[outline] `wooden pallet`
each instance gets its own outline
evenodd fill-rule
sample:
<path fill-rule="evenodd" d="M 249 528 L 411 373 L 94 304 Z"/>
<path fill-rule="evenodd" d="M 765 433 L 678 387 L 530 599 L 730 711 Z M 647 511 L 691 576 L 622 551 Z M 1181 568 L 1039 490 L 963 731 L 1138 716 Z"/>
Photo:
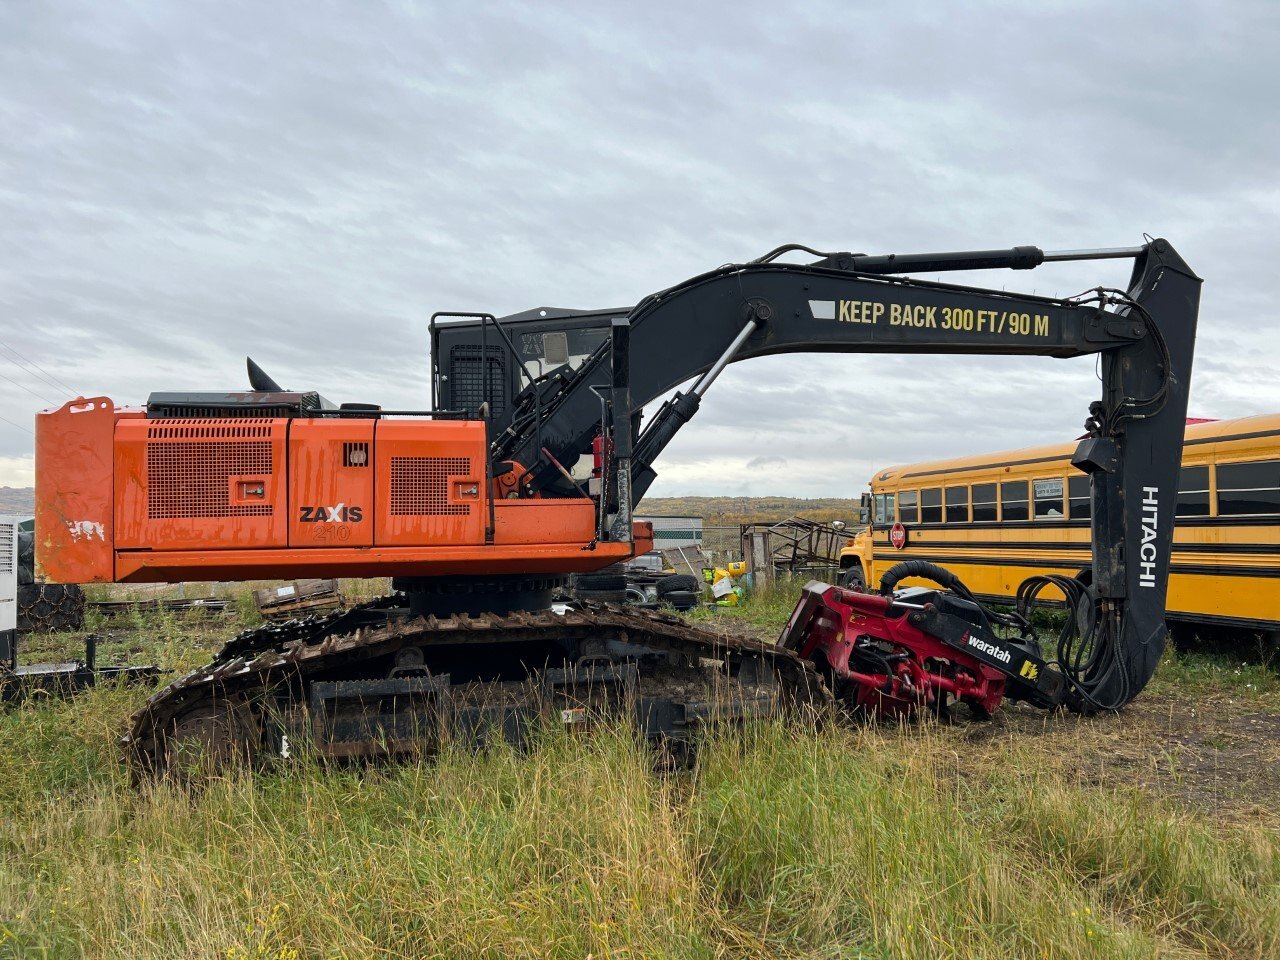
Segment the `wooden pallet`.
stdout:
<path fill-rule="evenodd" d="M 338 581 L 333 579 L 300 579 L 275 587 L 264 588 L 254 591 L 255 604 L 264 618 L 271 620 L 285 620 L 344 607 L 345 600 L 341 593 Z"/>

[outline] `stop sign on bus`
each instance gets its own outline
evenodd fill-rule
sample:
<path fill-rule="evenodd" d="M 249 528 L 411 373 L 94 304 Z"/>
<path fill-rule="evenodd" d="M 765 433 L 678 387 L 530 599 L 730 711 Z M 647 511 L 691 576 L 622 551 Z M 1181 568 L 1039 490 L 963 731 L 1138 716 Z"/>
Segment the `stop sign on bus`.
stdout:
<path fill-rule="evenodd" d="M 895 522 L 891 528 L 889 535 L 890 542 L 895 549 L 901 550 L 906 546 L 908 539 L 908 535 L 907 530 L 901 522 Z"/>

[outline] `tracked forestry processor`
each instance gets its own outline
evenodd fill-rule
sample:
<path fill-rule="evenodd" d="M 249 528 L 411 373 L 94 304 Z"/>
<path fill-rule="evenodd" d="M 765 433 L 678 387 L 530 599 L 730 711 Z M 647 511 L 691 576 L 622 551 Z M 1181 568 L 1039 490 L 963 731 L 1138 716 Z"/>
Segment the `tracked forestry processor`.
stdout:
<path fill-rule="evenodd" d="M 344 612 L 249 630 L 230 641 L 211 663 L 161 689 L 134 718 L 125 745 L 140 768 L 166 771 L 194 753 L 209 758 L 288 756 L 302 742 L 324 757 L 366 756 L 432 748 L 443 739 L 521 738 L 539 715 L 573 726 L 625 713 L 650 737 L 684 743 L 707 723 L 772 713 L 789 703 L 835 699 L 873 715 L 944 712 L 956 701 L 987 714 L 1006 698 L 1086 710 L 1120 708 L 1144 688 L 1161 656 L 1172 522 L 1201 283 L 1165 239 L 1131 248 L 1046 253 L 1037 248 L 894 256 L 824 253 L 794 244 L 697 276 L 616 311 L 537 309 L 501 319 L 485 314 L 438 314 L 431 319 L 433 409 L 417 411 L 331 403 L 314 392 L 284 390 L 250 360 L 250 390 L 230 393 L 157 393 L 141 408 L 119 407 L 105 397 L 80 398 L 37 417 L 37 560 L 44 578 L 66 583 L 390 576 L 394 593 Z M 916 562 L 888 571 L 875 595 L 810 583 L 777 644 L 709 633 L 673 615 L 636 608 L 589 605 L 553 613 L 551 595 L 569 574 L 602 570 L 651 548 L 652 531 L 631 513 L 655 478 L 654 463 L 727 364 L 773 354 L 813 352 L 1097 356 L 1103 385 L 1072 463 L 1091 477 L 1093 565 L 1084 577 L 1032 580 L 1013 614 L 986 610 L 947 570 Z M 1117 258 L 1134 261 L 1130 286 L 1059 299 L 911 279 L 908 275 Z M 1047 593 L 1067 602 L 1069 622 L 1046 651 L 1030 627 L 1028 608 Z M 920 357 L 919 403 L 946 403 L 928 393 L 928 360 Z M 906 577 L 925 577 L 937 586 L 895 590 Z M 649 421 L 642 426 L 641 409 L 674 390 Z M 806 254 L 812 263 L 781 262 L 783 254 Z"/>

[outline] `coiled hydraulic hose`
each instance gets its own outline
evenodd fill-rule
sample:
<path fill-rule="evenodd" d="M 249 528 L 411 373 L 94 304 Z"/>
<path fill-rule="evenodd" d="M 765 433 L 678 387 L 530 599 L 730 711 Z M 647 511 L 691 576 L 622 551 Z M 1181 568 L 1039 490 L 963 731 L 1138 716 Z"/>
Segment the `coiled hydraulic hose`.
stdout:
<path fill-rule="evenodd" d="M 955 573 L 925 560 L 906 560 L 894 565 L 882 576 L 880 590 L 883 595 L 890 595 L 902 580 L 913 577 L 926 579 L 975 604 L 990 622 L 1015 629 L 1025 638 L 1032 637 L 1031 618 L 1036 608 L 1044 603 L 1040 596 L 1046 588 L 1055 587 L 1065 597 L 1066 619 L 1059 633 L 1054 660 L 1048 661 L 1063 674 L 1073 695 L 1066 702 L 1070 708 L 1084 712 L 1118 709 L 1129 701 L 1132 684 L 1120 656 L 1117 640 L 1124 625 L 1099 615 L 1096 593 L 1086 580 L 1054 574 L 1026 578 L 1017 589 L 1014 613 L 999 613 L 982 604 Z M 1113 682 L 1117 693 L 1106 700 L 1098 699 L 1097 691 L 1111 686 Z"/>
<path fill-rule="evenodd" d="M 947 569 L 925 560 L 912 559 L 898 562 L 882 575 L 880 583 L 880 591 L 882 595 L 889 596 L 903 579 L 914 577 L 927 579 L 944 588 L 952 591 L 966 599 L 975 602 L 972 594 L 958 577 Z"/>
<path fill-rule="evenodd" d="M 902 580 L 913 577 L 926 579 L 976 605 L 989 622 L 1016 629 L 1025 636 L 1029 628 L 1029 621 L 1019 612 L 1006 614 L 995 611 L 980 602 L 958 576 L 945 568 L 925 560 L 914 559 L 898 562 L 881 576 L 880 593 L 888 597 Z"/>
<path fill-rule="evenodd" d="M 1100 616 L 1096 592 L 1087 581 L 1074 577 L 1050 574 L 1028 578 L 1019 585 L 1015 601 L 1017 612 L 1029 621 L 1035 608 L 1043 602 L 1040 595 L 1048 587 L 1055 587 L 1065 597 L 1066 619 L 1059 633 L 1055 662 L 1079 700 L 1068 700 L 1068 706 L 1086 712 L 1118 709 L 1131 699 L 1132 682 L 1121 658 L 1118 640 L 1124 628 L 1118 614 L 1113 618 Z M 1106 700 L 1100 700 L 1096 692 L 1114 683 L 1117 694 Z"/>

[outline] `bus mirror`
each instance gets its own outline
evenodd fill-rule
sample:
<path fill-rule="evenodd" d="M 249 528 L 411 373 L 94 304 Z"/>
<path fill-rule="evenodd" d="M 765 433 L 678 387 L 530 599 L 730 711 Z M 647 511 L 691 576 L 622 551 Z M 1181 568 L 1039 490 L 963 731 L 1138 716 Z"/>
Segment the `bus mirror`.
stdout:
<path fill-rule="evenodd" d="M 835 531 L 839 532 L 845 529 L 846 525 L 843 521 L 839 520 L 832 521 L 831 526 Z"/>
<path fill-rule="evenodd" d="M 865 504 L 860 508 L 859 519 L 860 524 L 865 525 L 870 524 L 870 508 Z"/>

